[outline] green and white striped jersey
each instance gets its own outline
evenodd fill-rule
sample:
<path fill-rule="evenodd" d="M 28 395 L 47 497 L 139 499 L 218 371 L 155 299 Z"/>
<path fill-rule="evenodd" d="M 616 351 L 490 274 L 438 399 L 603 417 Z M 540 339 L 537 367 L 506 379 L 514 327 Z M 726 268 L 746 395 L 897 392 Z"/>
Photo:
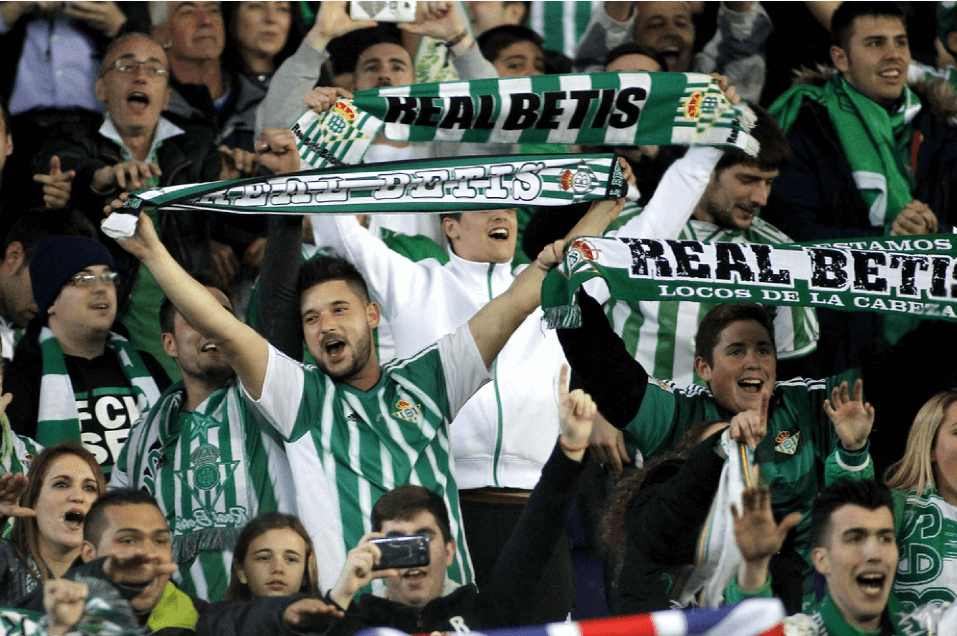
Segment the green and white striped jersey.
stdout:
<path fill-rule="evenodd" d="M 30 464 L 33 458 L 44 448 L 30 438 L 13 433 L 7 417 L 4 413 L 0 418 L 0 475 L 8 472 L 28 474 Z M 9 537 L 14 519 L 10 516 L 0 528 L 0 536 Z"/>
<path fill-rule="evenodd" d="M 382 494 L 405 483 L 425 486 L 443 497 L 449 510 L 452 532 L 458 551 L 448 577 L 460 583 L 469 583 L 473 577 L 465 540 L 449 442 L 449 424 L 464 403 L 490 376 L 466 324 L 412 357 L 383 365 L 380 381 L 366 392 L 333 380 L 313 366 L 303 366 L 271 347 L 261 399 L 253 403 L 283 438 L 295 482 L 298 511 L 316 546 L 320 583 L 327 590 L 337 579 L 347 553 L 371 527 L 371 508 Z"/>
<path fill-rule="evenodd" d="M 606 314 L 613 328 L 623 340 L 629 353 L 636 358 L 652 377 L 669 379 L 680 387 L 702 382 L 694 373 L 694 337 L 705 314 L 717 304 L 686 301 L 654 301 L 624 302 L 613 298 L 605 303 Z M 779 359 L 797 358 L 814 351 L 819 335 L 819 326 L 813 308 L 767 306 L 774 320 L 777 355 Z M 755 218 L 748 231 L 722 227 L 710 223 L 692 219 L 687 222 L 679 235 L 678 239 L 716 242 L 750 242 L 766 244 L 791 243 L 791 238 L 759 218 Z M 619 218 L 612 228 L 619 227 L 641 211 Z"/>
<path fill-rule="evenodd" d="M 229 584 L 232 561 L 232 549 L 243 526 L 258 514 L 270 511 L 295 512 L 293 482 L 281 441 L 270 427 L 259 421 L 258 413 L 249 407 L 238 385 L 217 390 L 192 413 L 180 410 L 186 394 L 180 381 L 170 387 L 155 406 L 135 423 L 117 462 L 109 485 L 110 489 L 128 487 L 142 489 L 154 495 L 168 520 L 173 540 L 173 559 L 180 567 L 176 584 L 185 593 L 214 602 L 222 599 Z"/>

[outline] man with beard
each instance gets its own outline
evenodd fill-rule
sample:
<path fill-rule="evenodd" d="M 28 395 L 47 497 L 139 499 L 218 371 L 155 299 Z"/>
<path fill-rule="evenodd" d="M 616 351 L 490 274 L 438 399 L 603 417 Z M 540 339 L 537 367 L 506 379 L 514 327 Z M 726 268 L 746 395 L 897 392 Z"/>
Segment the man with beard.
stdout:
<path fill-rule="evenodd" d="M 324 546 L 317 554 L 321 582 L 327 587 L 335 581 L 345 561 L 345 553 L 365 534 L 372 504 L 385 492 L 405 482 L 421 484 L 443 497 L 452 514 L 452 536 L 459 547 L 449 575 L 463 584 L 472 581 L 448 440 L 449 424 L 467 399 L 490 378 L 490 367 L 510 336 L 539 304 L 539 290 L 545 271 L 558 262 L 560 246 L 554 243 L 504 291 L 458 329 L 412 357 L 382 367 L 372 346 L 372 333 L 379 321 L 379 307 L 371 301 L 363 279 L 350 263 L 335 257 L 308 262 L 301 271 L 298 297 L 305 342 L 318 367 L 304 367 L 285 356 L 218 304 L 203 286 L 189 277 L 166 252 L 143 214 L 135 237 L 120 242 L 144 263 L 190 324 L 214 345 L 238 375 L 249 403 L 283 439 L 294 473 L 299 512 L 316 545 Z M 295 171 L 299 164 L 295 138 L 290 133 L 275 155 L 261 157 L 264 165 Z"/>

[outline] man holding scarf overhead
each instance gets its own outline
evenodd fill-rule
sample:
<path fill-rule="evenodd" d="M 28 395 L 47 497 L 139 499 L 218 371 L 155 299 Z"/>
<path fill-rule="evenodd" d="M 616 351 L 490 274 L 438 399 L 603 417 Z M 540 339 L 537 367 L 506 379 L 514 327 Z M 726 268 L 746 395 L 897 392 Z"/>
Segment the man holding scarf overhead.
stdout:
<path fill-rule="evenodd" d="M 775 102 L 770 110 L 787 132 L 794 158 L 780 176 L 764 213 L 766 219 L 798 241 L 891 235 L 896 236 L 952 232 L 957 203 L 950 186 L 957 177 L 957 126 L 950 124 L 957 105 L 945 84 L 921 83 L 911 89 L 906 83 L 910 55 L 904 14 L 893 3 L 845 3 L 833 14 L 831 58 L 837 70 L 822 86 L 798 85 Z M 821 310 L 821 351 L 835 351 L 831 360 L 821 359 L 826 373 L 837 373 L 860 365 L 862 353 L 877 344 L 886 328 L 884 322 L 871 313 L 847 314 Z M 886 330 L 891 344 L 907 329 Z"/>

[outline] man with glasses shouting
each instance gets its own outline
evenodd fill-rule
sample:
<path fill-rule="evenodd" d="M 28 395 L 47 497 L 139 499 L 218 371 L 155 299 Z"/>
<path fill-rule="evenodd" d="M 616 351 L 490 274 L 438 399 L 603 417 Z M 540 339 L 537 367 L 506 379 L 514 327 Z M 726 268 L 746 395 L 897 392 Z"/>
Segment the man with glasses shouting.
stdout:
<path fill-rule="evenodd" d="M 38 158 L 38 166 L 49 165 L 50 157 L 59 156 L 63 170 L 75 170 L 71 203 L 99 228 L 103 207 L 122 192 L 164 186 L 206 182 L 252 175 L 258 166 L 254 154 L 237 149 L 217 149 L 213 132 L 206 126 L 176 126 L 161 115 L 171 99 L 169 60 L 162 47 L 144 34 L 131 34 L 120 37 L 105 52 L 95 95 L 107 106 L 103 122 L 97 131 L 79 124 L 64 125 Z M 179 377 L 175 364 L 162 353 L 161 332 L 157 318 L 163 295 L 150 277 L 139 278 L 139 264 L 110 239 L 100 237 L 113 253 L 121 276 L 119 290 L 119 316 L 136 346 L 156 356 L 171 377 Z M 228 285 L 233 275 L 229 262 L 211 242 L 209 215 L 189 215 L 151 211 L 161 239 L 180 264 L 189 271 L 215 271 L 221 285 Z"/>
<path fill-rule="evenodd" d="M 41 239 L 30 265 L 31 284 L 39 313 L 18 345 L 16 359 L 4 377 L 4 389 L 15 396 L 7 411 L 12 427 L 18 434 L 32 437 L 45 446 L 67 439 L 79 441 L 93 453 L 105 473 L 109 475 L 133 421 L 156 400 L 169 383 L 168 377 L 152 356 L 137 351 L 129 341 L 111 331 L 117 308 L 117 275 L 114 259 L 104 245 L 85 237 L 69 236 L 51 236 Z"/>

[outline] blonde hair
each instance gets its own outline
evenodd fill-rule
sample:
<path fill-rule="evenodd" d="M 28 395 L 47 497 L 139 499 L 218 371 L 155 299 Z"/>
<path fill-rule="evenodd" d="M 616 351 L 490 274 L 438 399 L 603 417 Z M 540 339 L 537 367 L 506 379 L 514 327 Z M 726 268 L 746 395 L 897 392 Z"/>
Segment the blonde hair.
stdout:
<path fill-rule="evenodd" d="M 932 454 L 935 447 L 937 434 L 949 408 L 957 402 L 957 388 L 937 393 L 925 403 L 916 416 L 910 430 L 904 454 L 901 460 L 889 467 L 885 475 L 887 486 L 892 489 L 924 491 L 928 486 L 936 487 Z"/>

